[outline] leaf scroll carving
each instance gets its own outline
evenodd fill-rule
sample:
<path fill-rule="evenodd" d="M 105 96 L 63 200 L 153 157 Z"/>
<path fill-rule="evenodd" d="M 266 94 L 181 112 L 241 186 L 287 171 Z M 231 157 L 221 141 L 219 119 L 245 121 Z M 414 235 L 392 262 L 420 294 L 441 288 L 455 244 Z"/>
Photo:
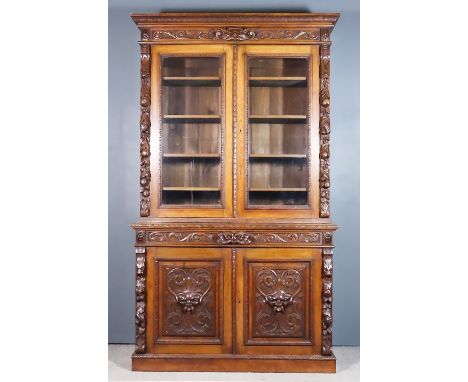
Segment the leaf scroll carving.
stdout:
<path fill-rule="evenodd" d="M 317 41 L 321 38 L 318 30 L 283 30 L 251 29 L 244 27 L 224 27 L 226 28 L 207 29 L 203 30 L 197 29 L 189 30 L 154 30 L 150 32 L 146 30 L 142 30 L 142 41 L 157 40 L 221 40 L 225 41 L 274 40 L 313 40 Z"/>
<path fill-rule="evenodd" d="M 248 232 L 222 232 L 218 233 L 200 232 L 170 232 L 152 231 L 147 234 L 148 240 L 155 242 L 171 242 L 188 243 L 192 242 L 197 243 L 213 244 L 232 245 L 246 245 L 255 243 L 260 244 L 279 243 L 279 244 L 302 243 L 320 243 L 322 234 L 318 232 L 298 233 L 276 233 L 264 232 L 260 233 Z"/>

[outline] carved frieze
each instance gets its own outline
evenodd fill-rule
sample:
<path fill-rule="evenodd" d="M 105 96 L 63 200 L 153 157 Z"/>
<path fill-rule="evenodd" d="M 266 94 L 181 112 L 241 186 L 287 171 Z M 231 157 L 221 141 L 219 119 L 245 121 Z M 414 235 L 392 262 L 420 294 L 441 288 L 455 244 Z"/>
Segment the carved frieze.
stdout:
<path fill-rule="evenodd" d="M 140 119 L 140 216 L 145 217 L 149 216 L 150 212 L 150 183 L 151 179 L 150 162 L 150 131 L 151 123 L 150 116 L 151 94 L 151 82 L 150 78 L 151 66 L 151 47 L 148 45 L 141 45 L 141 82 L 140 105 L 141 110 Z"/>
<path fill-rule="evenodd" d="M 144 248 L 139 247 L 136 251 L 136 287 L 135 291 L 136 295 L 136 313 L 135 317 L 136 331 L 136 353 L 145 353 L 146 349 L 146 256 Z"/>
<path fill-rule="evenodd" d="M 332 320 L 333 322 L 332 313 L 332 278 L 333 272 L 332 249 L 324 249 L 322 253 L 322 355 L 332 355 Z"/>
<path fill-rule="evenodd" d="M 255 267 L 254 272 L 255 294 L 253 333 L 254 337 L 292 337 L 303 336 L 305 331 L 304 314 L 304 269 L 270 269 Z"/>
<path fill-rule="evenodd" d="M 219 28 L 196 30 L 184 29 L 186 30 L 154 30 L 150 31 L 145 29 L 141 32 L 142 41 L 161 40 L 220 40 L 224 41 L 277 40 L 311 40 L 320 41 L 320 36 L 319 29 L 311 30 L 268 30 L 255 28 L 239 27 L 227 27 L 223 28 Z"/>
<path fill-rule="evenodd" d="M 219 233 L 197 232 L 165 232 L 156 231 L 147 233 L 148 242 L 171 242 L 188 243 L 192 242 L 210 244 L 233 245 L 263 244 L 274 243 L 283 243 L 287 244 L 294 243 L 321 243 L 321 233 L 316 232 L 310 233 L 274 233 L 264 232 L 260 233 L 238 232 L 225 232 Z"/>

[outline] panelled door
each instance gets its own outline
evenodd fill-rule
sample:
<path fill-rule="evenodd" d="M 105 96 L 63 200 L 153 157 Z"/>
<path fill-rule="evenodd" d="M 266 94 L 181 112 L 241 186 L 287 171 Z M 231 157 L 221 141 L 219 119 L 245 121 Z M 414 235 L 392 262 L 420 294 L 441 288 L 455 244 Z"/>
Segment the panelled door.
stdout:
<path fill-rule="evenodd" d="M 230 353 L 232 349 L 231 251 L 230 249 L 207 248 L 183 248 L 149 247 L 147 255 L 147 280 L 148 290 L 147 297 L 148 301 L 147 320 L 147 348 L 149 353 L 204 353 L 208 354 L 223 353 Z"/>
<path fill-rule="evenodd" d="M 321 249 L 251 248 L 249 249 L 239 249 L 236 259 L 236 350 L 242 354 L 320 354 L 321 340 L 321 299 L 320 295 L 321 287 Z"/>
<path fill-rule="evenodd" d="M 237 147 L 238 152 L 237 169 L 237 200 L 238 217 L 318 217 L 319 195 L 319 160 L 310 160 L 319 156 L 319 50 L 318 46 L 264 46 L 249 45 L 238 47 L 237 103 L 238 116 Z"/>
<path fill-rule="evenodd" d="M 170 217 L 215 217 L 232 216 L 232 103 L 232 47 L 227 45 L 194 45 L 152 46 L 151 95 L 151 167 L 153 176 L 151 182 L 151 216 Z"/>

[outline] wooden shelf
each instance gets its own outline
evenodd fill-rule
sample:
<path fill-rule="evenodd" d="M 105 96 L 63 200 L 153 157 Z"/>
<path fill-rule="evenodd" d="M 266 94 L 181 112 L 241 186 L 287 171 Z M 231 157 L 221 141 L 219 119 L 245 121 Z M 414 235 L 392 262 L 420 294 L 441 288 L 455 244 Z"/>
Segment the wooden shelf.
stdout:
<path fill-rule="evenodd" d="M 197 115 L 193 114 L 183 115 L 169 115 L 165 114 L 167 115 L 163 115 L 163 119 L 168 120 L 182 121 L 183 120 L 204 121 L 215 122 L 220 120 L 222 116 L 218 115 Z"/>
<path fill-rule="evenodd" d="M 305 188 L 250 188 L 249 191 L 254 192 L 304 192 L 308 190 Z"/>
<path fill-rule="evenodd" d="M 163 155 L 164 158 L 219 158 L 221 154 L 213 153 L 168 153 Z"/>
<path fill-rule="evenodd" d="M 221 78 L 218 76 L 207 76 L 187 77 L 183 76 L 177 77 L 173 77 L 165 76 L 163 78 L 164 84 L 169 85 L 193 86 L 208 85 L 221 85 Z"/>
<path fill-rule="evenodd" d="M 251 115 L 250 114 L 249 119 L 255 121 L 259 121 L 286 120 L 291 121 L 302 120 L 306 120 L 308 116 L 304 115 Z"/>
<path fill-rule="evenodd" d="M 295 159 L 294 158 L 304 159 L 308 156 L 304 154 L 250 154 L 249 158 L 263 158 L 267 159 L 272 158 L 272 159 L 277 158 L 284 158 L 286 159 L 291 158 Z"/>
<path fill-rule="evenodd" d="M 163 191 L 220 191 L 220 188 L 218 187 L 163 187 Z"/>
<path fill-rule="evenodd" d="M 307 77 L 303 76 L 289 77 L 263 77 L 257 76 L 259 77 L 249 77 L 249 85 L 252 86 L 306 86 L 307 82 Z"/>

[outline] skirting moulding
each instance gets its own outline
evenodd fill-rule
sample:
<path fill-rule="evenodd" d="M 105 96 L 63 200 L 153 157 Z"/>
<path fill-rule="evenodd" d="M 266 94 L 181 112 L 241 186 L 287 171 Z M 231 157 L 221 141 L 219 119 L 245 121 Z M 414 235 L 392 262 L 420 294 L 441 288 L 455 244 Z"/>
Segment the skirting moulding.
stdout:
<path fill-rule="evenodd" d="M 158 14 L 133 14 L 132 18 L 140 30 L 140 220 L 131 225 L 135 232 L 135 351 L 132 357 L 132 370 L 145 371 L 336 372 L 336 362 L 332 345 L 333 307 L 333 234 L 337 227 L 330 219 L 330 35 L 340 14 L 289 13 L 162 13 Z"/>

